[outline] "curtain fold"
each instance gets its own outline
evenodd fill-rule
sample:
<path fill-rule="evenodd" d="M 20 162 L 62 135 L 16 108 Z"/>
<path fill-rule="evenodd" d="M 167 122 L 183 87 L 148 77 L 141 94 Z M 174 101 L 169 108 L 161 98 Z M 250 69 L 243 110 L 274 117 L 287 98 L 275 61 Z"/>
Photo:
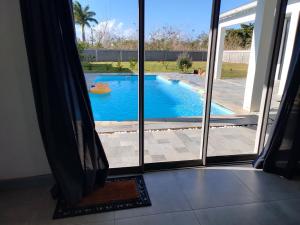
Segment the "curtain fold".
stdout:
<path fill-rule="evenodd" d="M 84 76 L 76 46 L 76 40 L 72 10 L 72 1 L 68 0 L 34 1 L 36 0 L 20 0 L 20 7 L 22 18 L 24 34 L 26 45 L 36 109 L 41 133 L 43 140 L 49 164 L 61 197 L 69 204 L 77 203 L 82 197 L 92 191 L 95 187 L 104 183 L 106 178 L 109 165 L 102 145 L 96 132 L 89 98 Z"/>
<path fill-rule="evenodd" d="M 300 157 L 300 75 L 300 25 L 298 22 L 298 26 L 295 41 L 292 57 L 289 70 L 285 88 L 280 105 L 275 121 L 273 125 L 267 142 L 263 151 L 253 163 L 255 168 L 263 168 L 264 171 L 274 173 L 290 178 L 298 172 Z"/>

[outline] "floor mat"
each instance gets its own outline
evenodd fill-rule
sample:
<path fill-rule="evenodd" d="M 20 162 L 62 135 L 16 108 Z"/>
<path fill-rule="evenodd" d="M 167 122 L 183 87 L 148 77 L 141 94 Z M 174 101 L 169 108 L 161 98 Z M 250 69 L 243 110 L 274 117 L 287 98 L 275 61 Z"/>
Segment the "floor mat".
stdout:
<path fill-rule="evenodd" d="M 92 193 L 85 197 L 75 206 L 70 207 L 66 205 L 63 201 L 59 200 L 56 207 L 53 217 L 54 219 L 70 217 L 105 212 L 116 210 L 135 208 L 140 207 L 151 206 L 151 203 L 143 177 L 144 176 L 138 175 L 140 176 L 121 177 L 115 178 L 108 178 L 104 187 L 98 188 Z"/>

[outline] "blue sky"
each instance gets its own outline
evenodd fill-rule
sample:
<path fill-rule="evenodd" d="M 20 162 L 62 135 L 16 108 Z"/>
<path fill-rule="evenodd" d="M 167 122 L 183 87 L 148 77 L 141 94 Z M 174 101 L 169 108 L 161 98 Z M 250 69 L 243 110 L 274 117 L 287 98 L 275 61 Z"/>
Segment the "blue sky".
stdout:
<path fill-rule="evenodd" d="M 194 37 L 201 33 L 202 31 L 207 32 L 209 28 L 210 21 L 212 0 L 145 0 L 145 27 L 146 37 L 153 31 L 164 26 L 171 26 L 182 31 L 190 37 Z M 123 33 L 128 36 L 137 29 L 138 13 L 138 0 L 78 0 L 84 6 L 89 5 L 91 9 L 96 12 L 96 19 L 100 22 L 108 21 L 111 26 L 115 27 L 116 32 Z M 221 8 L 221 12 L 226 11 L 252 1 L 250 0 L 222 0 Z"/>

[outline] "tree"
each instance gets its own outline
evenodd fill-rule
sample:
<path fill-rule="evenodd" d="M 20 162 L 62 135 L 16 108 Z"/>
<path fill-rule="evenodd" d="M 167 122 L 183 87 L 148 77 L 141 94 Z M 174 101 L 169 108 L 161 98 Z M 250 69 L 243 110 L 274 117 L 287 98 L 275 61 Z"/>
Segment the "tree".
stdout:
<path fill-rule="evenodd" d="M 147 49 L 152 50 L 171 50 L 178 49 L 182 39 L 180 31 L 170 26 L 163 26 L 162 28 L 158 29 L 153 32 L 150 33 L 150 38 L 149 42 L 146 47 Z"/>
<path fill-rule="evenodd" d="M 226 30 L 225 41 L 225 49 L 230 50 L 243 49 L 243 41 L 242 36 L 240 30 L 241 29 L 228 29 L 230 30 Z"/>
<path fill-rule="evenodd" d="M 253 31 L 254 29 L 254 24 L 252 23 L 248 23 L 250 24 L 241 24 L 241 31 L 243 43 L 243 46 L 246 48 L 250 48 L 251 44 Z"/>
<path fill-rule="evenodd" d="M 206 49 L 208 48 L 209 36 L 206 32 L 202 32 L 202 33 L 198 35 L 197 40 L 199 44 L 199 48 L 202 49 Z"/>
<path fill-rule="evenodd" d="M 241 27 L 238 29 L 230 29 L 226 31 L 225 42 L 225 48 L 228 49 L 232 50 L 235 49 L 249 49 L 251 44 L 254 25 L 253 23 L 248 23 L 250 24 L 241 24 Z"/>
<path fill-rule="evenodd" d="M 84 50 L 88 48 L 89 47 L 88 43 L 80 41 L 77 41 L 77 48 L 79 55 L 80 59 L 83 60 L 84 60 L 85 56 L 84 54 Z"/>
<path fill-rule="evenodd" d="M 90 27 L 91 27 L 90 22 L 94 22 L 94 23 L 98 24 L 98 21 L 94 18 L 96 14 L 95 12 L 88 10 L 90 9 L 88 5 L 83 8 L 79 2 L 77 0 L 73 5 L 75 23 L 81 26 L 82 36 L 82 41 L 85 42 L 85 26 Z"/>

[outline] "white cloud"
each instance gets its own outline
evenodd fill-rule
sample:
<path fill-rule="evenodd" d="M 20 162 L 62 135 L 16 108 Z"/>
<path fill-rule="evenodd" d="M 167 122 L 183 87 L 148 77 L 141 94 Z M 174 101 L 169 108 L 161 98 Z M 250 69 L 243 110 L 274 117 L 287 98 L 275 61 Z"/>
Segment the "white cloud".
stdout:
<path fill-rule="evenodd" d="M 98 23 L 99 24 L 93 26 L 93 29 L 94 37 L 99 37 L 100 35 L 103 39 L 103 40 L 114 37 L 114 38 L 118 38 L 118 37 L 127 39 L 131 38 L 136 37 L 137 33 L 135 29 L 131 27 L 125 27 L 123 22 L 119 22 L 115 19 L 111 19 L 111 20 L 102 21 Z M 85 26 L 85 30 L 86 40 L 90 40 L 91 36 L 91 29 Z M 76 26 L 76 32 L 77 38 L 81 40 L 81 27 L 77 25 Z"/>

